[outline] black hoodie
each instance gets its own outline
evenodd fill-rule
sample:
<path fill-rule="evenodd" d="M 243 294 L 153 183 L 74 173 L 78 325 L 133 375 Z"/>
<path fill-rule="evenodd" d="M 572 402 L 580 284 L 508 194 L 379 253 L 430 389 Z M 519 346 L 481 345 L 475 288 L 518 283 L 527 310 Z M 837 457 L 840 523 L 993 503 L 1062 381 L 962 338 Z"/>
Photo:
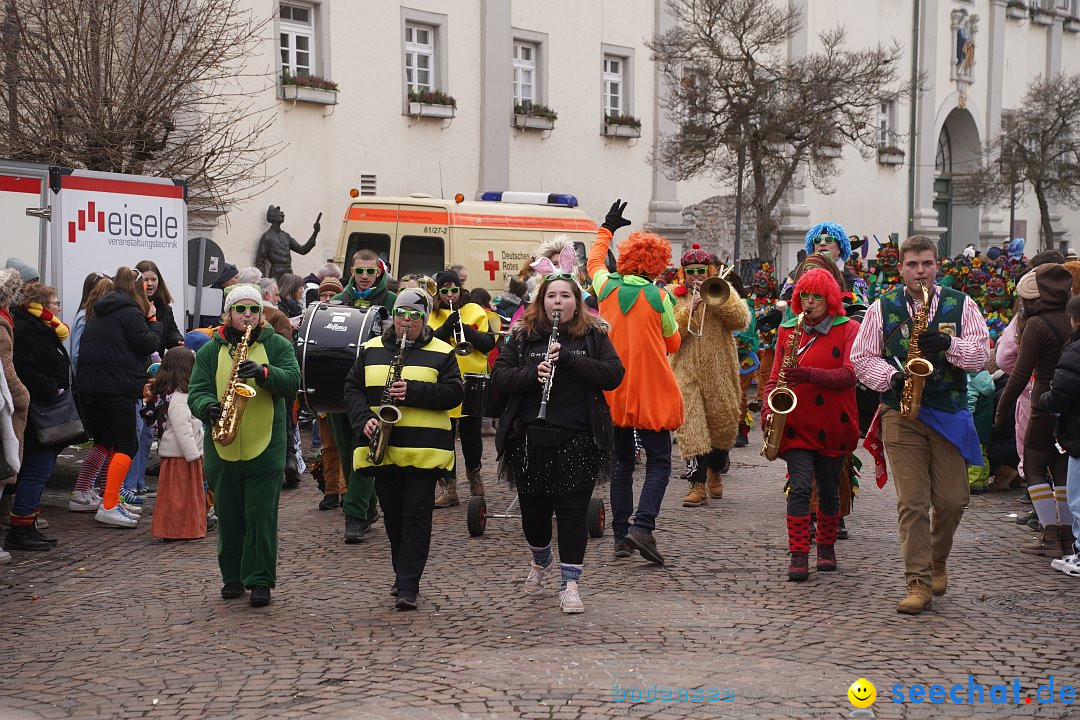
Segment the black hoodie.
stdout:
<path fill-rule="evenodd" d="M 94 304 L 94 315 L 86 323 L 80 346 L 77 370 L 79 390 L 85 395 L 117 395 L 140 398 L 147 379 L 148 358 L 161 344 L 162 323 L 149 322 L 134 298 L 120 291 L 112 291 Z"/>

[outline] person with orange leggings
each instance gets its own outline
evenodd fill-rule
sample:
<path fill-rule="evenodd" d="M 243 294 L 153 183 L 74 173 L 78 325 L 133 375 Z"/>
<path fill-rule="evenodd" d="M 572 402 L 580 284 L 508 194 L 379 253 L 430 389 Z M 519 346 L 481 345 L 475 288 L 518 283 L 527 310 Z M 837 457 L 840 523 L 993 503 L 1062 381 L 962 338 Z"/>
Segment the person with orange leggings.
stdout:
<path fill-rule="evenodd" d="M 122 267 L 116 271 L 113 290 L 96 302 L 88 312 L 79 353 L 77 379 L 87 429 L 96 442 L 109 452 L 105 492 L 94 519 L 112 527 L 133 528 L 138 520 L 136 509 L 120 502 L 120 489 L 138 447 L 136 431 L 136 406 L 144 388 L 149 357 L 160 345 L 161 325 L 157 322 L 154 305 L 147 300 L 139 271 Z"/>

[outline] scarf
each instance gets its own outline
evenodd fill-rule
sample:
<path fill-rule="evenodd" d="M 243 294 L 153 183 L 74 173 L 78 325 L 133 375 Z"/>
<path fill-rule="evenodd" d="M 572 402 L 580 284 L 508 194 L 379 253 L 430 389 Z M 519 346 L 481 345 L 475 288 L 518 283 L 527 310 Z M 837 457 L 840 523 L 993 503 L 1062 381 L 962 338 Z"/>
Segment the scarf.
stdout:
<path fill-rule="evenodd" d="M 49 311 L 44 308 L 40 303 L 31 303 L 25 307 L 28 313 L 38 318 L 49 327 L 53 329 L 59 339 L 63 342 L 68 336 L 70 331 L 67 325 L 62 322 Z"/>
<path fill-rule="evenodd" d="M 14 327 L 14 323 L 12 318 L 7 309 L 8 308 L 0 307 L 0 317 L 6 319 L 10 327 Z"/>

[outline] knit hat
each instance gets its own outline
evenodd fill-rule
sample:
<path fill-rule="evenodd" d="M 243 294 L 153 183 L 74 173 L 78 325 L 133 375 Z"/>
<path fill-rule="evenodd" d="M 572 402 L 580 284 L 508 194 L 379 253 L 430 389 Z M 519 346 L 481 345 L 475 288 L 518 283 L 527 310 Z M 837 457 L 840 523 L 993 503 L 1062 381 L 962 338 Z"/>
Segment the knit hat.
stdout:
<path fill-rule="evenodd" d="M 223 269 L 221 276 L 217 279 L 219 283 L 223 284 L 227 282 L 238 275 L 238 269 L 236 265 L 229 263 L 225 263 Z"/>
<path fill-rule="evenodd" d="M 1037 284 L 1036 274 L 1035 270 L 1031 270 L 1024 275 L 1019 281 L 1016 286 L 1016 290 L 1019 297 L 1023 299 L 1030 300 L 1038 299 L 1040 294 Z"/>
<path fill-rule="evenodd" d="M 241 301 L 245 300 L 249 300 L 261 306 L 263 299 L 262 294 L 257 286 L 246 284 L 237 284 L 228 289 L 226 296 L 225 306 L 229 308 Z"/>
<path fill-rule="evenodd" d="M 210 340 L 210 335 L 201 330 L 193 330 L 185 334 L 184 339 L 184 346 L 194 352 L 196 352 Z"/>
<path fill-rule="evenodd" d="M 449 282 L 461 287 L 461 282 L 457 272 L 450 270 L 445 270 L 436 274 L 434 279 L 437 287 L 441 287 Z"/>
<path fill-rule="evenodd" d="M 401 308 L 406 308 L 420 311 L 423 315 L 423 319 L 425 323 L 432 307 L 432 301 L 425 291 L 416 288 L 408 288 L 401 291 L 398 295 L 394 305 L 394 309 Z"/>
<path fill-rule="evenodd" d="M 35 267 L 33 267 L 17 258 L 12 257 L 7 259 L 5 267 L 15 269 L 19 274 L 23 284 L 34 282 L 40 280 L 40 275 Z"/>
<path fill-rule="evenodd" d="M 709 265 L 712 261 L 712 257 L 709 252 L 703 251 L 699 243 L 693 243 L 690 249 L 683 254 L 680 261 L 682 267 L 693 264 L 702 264 Z"/>
<path fill-rule="evenodd" d="M 0 272 L 0 307 L 5 309 L 16 304 L 23 283 L 19 271 L 14 268 L 6 268 Z"/>
<path fill-rule="evenodd" d="M 986 256 L 991 260 L 997 260 L 1001 253 L 1001 249 L 995 246 L 991 246 L 986 252 Z"/>
<path fill-rule="evenodd" d="M 318 289 L 319 296 L 330 291 L 336 295 L 343 292 L 343 286 L 339 278 L 333 277 L 326 277 L 321 282 Z"/>

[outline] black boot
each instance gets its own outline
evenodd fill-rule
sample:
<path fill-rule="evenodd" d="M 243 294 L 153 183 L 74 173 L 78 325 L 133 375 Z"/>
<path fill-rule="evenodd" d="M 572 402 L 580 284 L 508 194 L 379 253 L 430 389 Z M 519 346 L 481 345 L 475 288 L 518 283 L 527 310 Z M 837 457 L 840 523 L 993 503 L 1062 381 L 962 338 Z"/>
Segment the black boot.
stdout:
<path fill-rule="evenodd" d="M 46 542 L 55 547 L 59 543 L 58 539 L 48 537 L 41 533 L 35 525 L 31 525 L 29 528 L 29 534 L 37 540 Z"/>
<path fill-rule="evenodd" d="M 323 511 L 338 508 L 340 505 L 340 497 L 336 494 L 326 494 L 318 506 L 319 510 Z"/>
<path fill-rule="evenodd" d="M 346 515 L 345 520 L 345 531 L 344 542 L 347 544 L 357 544 L 362 542 L 365 530 L 364 525 L 365 521 L 358 517 Z"/>
<path fill-rule="evenodd" d="M 301 480 L 297 462 L 291 450 L 287 455 L 285 471 L 285 479 L 281 488 L 289 490 L 297 488 Z"/>
<path fill-rule="evenodd" d="M 253 586 L 251 590 L 249 602 L 252 607 L 263 607 L 269 604 L 271 600 L 271 593 L 269 588 L 265 586 Z"/>
<path fill-rule="evenodd" d="M 44 551 L 51 550 L 53 546 L 46 540 L 38 540 L 30 531 L 35 529 L 31 526 L 12 525 L 7 534 L 5 544 L 8 549 L 26 550 L 33 551 Z"/>

